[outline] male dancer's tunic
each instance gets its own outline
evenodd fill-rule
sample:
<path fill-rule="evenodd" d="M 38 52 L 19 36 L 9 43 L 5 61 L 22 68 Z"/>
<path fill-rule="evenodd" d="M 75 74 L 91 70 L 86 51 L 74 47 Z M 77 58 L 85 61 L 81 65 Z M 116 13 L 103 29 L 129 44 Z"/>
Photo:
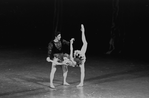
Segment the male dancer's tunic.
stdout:
<path fill-rule="evenodd" d="M 64 46 L 67 45 L 69 45 L 69 42 L 65 40 L 61 40 L 57 42 L 54 42 L 53 40 L 49 43 L 48 48 L 48 56 L 52 61 L 54 57 L 58 58 L 60 63 L 61 62 L 63 61 L 63 57 L 65 57 L 69 56 L 64 50 Z"/>

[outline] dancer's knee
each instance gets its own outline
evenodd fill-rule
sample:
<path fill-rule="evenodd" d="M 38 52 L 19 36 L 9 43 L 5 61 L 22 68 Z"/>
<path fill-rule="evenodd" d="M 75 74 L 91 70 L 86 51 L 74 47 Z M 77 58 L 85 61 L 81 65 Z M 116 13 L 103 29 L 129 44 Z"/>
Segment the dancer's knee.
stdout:
<path fill-rule="evenodd" d="M 65 64 L 64 66 L 63 64 L 62 69 L 64 73 L 67 72 L 68 72 L 68 68 Z"/>

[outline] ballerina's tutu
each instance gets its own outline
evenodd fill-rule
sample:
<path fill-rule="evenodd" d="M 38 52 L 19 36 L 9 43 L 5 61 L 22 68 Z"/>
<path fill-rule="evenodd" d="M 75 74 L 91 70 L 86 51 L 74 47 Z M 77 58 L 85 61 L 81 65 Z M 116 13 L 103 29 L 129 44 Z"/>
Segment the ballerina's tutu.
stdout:
<path fill-rule="evenodd" d="M 71 60 L 69 55 L 65 53 L 66 54 L 60 53 L 56 54 L 53 55 L 55 56 L 53 57 L 58 58 L 58 62 L 61 63 L 63 63 L 63 65 L 71 66 L 74 67 L 76 65 L 75 62 L 74 62 Z"/>
<path fill-rule="evenodd" d="M 72 61 L 69 57 L 64 57 L 64 59 L 63 63 L 64 63 L 68 66 L 75 67 L 76 63 Z"/>

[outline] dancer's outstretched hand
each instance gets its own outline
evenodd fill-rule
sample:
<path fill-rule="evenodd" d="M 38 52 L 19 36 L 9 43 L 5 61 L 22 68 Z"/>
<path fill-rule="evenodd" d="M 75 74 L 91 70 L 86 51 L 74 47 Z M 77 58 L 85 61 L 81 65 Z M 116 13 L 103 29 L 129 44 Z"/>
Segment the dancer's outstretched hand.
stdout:
<path fill-rule="evenodd" d="M 85 31 L 84 26 L 85 25 L 81 24 L 81 31 L 84 32 Z"/>
<path fill-rule="evenodd" d="M 71 38 L 70 42 L 73 43 L 73 41 L 76 39 L 72 38 Z"/>

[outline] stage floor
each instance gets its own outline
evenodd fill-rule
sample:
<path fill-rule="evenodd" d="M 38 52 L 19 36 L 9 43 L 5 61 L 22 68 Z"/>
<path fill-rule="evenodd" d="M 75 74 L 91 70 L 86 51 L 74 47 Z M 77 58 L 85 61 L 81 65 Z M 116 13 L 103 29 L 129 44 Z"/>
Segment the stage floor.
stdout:
<path fill-rule="evenodd" d="M 97 56 L 95 57 L 91 56 L 87 56 L 86 67 L 86 73 L 85 82 L 83 87 L 75 87 L 79 83 L 80 75 L 80 71 L 78 67 L 73 68 L 69 66 L 69 72 L 67 82 L 71 84 L 70 86 L 62 86 L 62 71 L 60 66 L 57 67 L 57 69 L 54 80 L 54 84 L 56 87 L 56 89 L 51 89 L 49 86 L 49 78 L 51 67 L 51 63 L 46 62 L 46 57 L 47 55 L 45 51 L 30 49 L 2 49 L 0 52 L 0 98 L 149 98 L 149 72 L 147 67 L 148 63 L 144 62 L 140 62 L 137 60 L 132 60 L 121 58 L 115 58 L 103 56 Z"/>

